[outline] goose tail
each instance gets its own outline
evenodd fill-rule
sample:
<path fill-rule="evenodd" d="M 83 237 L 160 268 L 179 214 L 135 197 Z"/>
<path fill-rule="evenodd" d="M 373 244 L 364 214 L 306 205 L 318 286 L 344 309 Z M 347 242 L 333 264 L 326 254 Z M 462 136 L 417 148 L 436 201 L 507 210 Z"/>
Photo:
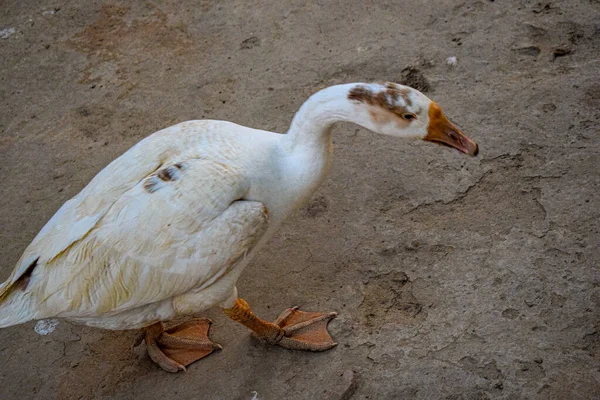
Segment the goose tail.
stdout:
<path fill-rule="evenodd" d="M 24 323 L 29 321 L 35 319 L 35 315 L 32 311 L 31 304 L 31 294 L 22 290 L 12 282 L 8 281 L 0 284 L 0 328 L 3 328 Z"/>

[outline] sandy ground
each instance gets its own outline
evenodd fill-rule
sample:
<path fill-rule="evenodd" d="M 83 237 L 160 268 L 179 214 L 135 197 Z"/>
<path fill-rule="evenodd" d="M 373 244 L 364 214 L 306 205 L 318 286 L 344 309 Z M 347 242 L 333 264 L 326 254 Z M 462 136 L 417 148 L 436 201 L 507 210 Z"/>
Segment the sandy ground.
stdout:
<path fill-rule="evenodd" d="M 146 135 L 177 122 L 202 118 L 224 119 L 254 127 L 284 132 L 301 102 L 320 88 L 336 83 L 371 80 L 408 82 L 425 90 L 481 146 L 481 156 L 473 160 L 449 149 L 379 136 L 345 123 L 335 129 L 336 160 L 332 174 L 307 207 L 294 215 L 243 275 L 239 286 L 241 294 L 264 318 L 273 318 L 284 308 L 295 304 L 309 310 L 338 311 L 340 316 L 329 326 L 340 347 L 321 354 L 294 352 L 262 344 L 217 310 L 208 313 L 216 322 L 211 336 L 225 348 L 190 367 L 187 373 L 167 374 L 148 361 L 143 348 L 131 349 L 135 332 L 109 332 L 62 323 L 51 336 L 37 336 L 31 324 L 0 330 L 0 399 L 453 399 L 600 399 L 599 232 L 600 4 L 598 0 L 560 1 L 257 1 L 178 1 L 132 2 L 3 0 L 0 4 L 0 199 L 0 278 L 6 278 L 25 247 L 62 203 L 74 195 L 106 164 Z M 445 63 L 450 55 L 458 58 L 454 68 Z"/>

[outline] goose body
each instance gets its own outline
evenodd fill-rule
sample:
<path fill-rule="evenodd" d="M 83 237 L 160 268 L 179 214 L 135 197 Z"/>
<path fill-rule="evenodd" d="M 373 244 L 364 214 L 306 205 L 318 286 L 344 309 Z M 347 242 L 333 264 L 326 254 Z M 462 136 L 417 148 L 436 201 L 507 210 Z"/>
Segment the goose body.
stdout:
<path fill-rule="evenodd" d="M 1 289 L 9 289 L 31 265 L 35 264 L 25 290 L 15 290 L 2 302 L 0 326 L 51 317 L 63 317 L 84 324 L 113 329 L 127 329 L 145 326 L 158 320 L 170 319 L 181 313 L 194 313 L 222 302 L 232 296 L 237 278 L 259 241 L 312 193 L 321 181 L 329 162 L 329 152 L 325 151 L 306 169 L 283 171 L 276 157 L 283 135 L 244 127 L 230 122 L 203 120 L 185 122 L 160 131 L 146 138 L 107 166 L 76 196 L 63 205 L 26 250 L 13 274 Z"/>
<path fill-rule="evenodd" d="M 332 151 L 331 125 L 340 120 L 354 122 L 376 132 L 403 137 L 411 137 L 447 143 L 466 153 L 476 154 L 477 146 L 446 121 L 438 106 L 416 90 L 393 84 L 349 84 L 330 87 L 315 94 L 300 108 L 286 134 L 258 130 L 223 121 L 204 120 L 183 122 L 155 133 L 141 141 L 107 166 L 79 193 L 63 205 L 28 246 L 8 280 L 0 286 L 0 328 L 36 319 L 57 317 L 92 326 L 110 329 L 127 329 L 143 327 L 181 315 L 195 314 L 213 306 L 232 307 L 237 301 L 236 283 L 241 271 L 287 216 L 308 200 L 324 179 L 330 167 Z"/>

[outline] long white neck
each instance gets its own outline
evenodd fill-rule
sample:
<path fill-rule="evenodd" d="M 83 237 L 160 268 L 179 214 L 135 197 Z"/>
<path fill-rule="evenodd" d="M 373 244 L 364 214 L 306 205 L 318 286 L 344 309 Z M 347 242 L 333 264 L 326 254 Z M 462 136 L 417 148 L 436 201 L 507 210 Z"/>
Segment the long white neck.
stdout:
<path fill-rule="evenodd" d="M 273 221 L 282 221 L 284 217 L 306 202 L 323 181 L 332 164 L 332 151 L 331 128 L 334 123 L 340 121 L 351 121 L 363 125 L 363 120 L 368 119 L 368 111 L 359 104 L 355 104 L 348 99 L 349 90 L 357 84 L 349 84 L 330 87 L 317 92 L 304 103 L 294 117 L 289 130 L 286 135 L 275 135 L 276 143 L 272 153 L 264 158 L 266 164 L 262 164 L 253 179 L 247 199 L 263 202 L 269 209 Z M 272 168 L 272 173 L 265 173 L 265 168 Z"/>
<path fill-rule="evenodd" d="M 358 84 L 353 83 L 328 87 L 312 95 L 301 107 L 294 117 L 286 136 L 286 144 L 292 149 L 298 146 L 304 147 L 321 146 L 326 145 L 330 140 L 331 129 L 333 124 L 340 121 L 346 121 L 356 123 L 371 130 L 371 121 L 365 108 L 352 103 L 348 98 L 349 91 Z"/>

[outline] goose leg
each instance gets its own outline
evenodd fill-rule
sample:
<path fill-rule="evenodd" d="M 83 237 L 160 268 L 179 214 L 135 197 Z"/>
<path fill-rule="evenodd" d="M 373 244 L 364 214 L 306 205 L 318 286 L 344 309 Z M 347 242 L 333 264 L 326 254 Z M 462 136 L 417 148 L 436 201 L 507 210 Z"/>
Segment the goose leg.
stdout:
<path fill-rule="evenodd" d="M 162 368 L 169 372 L 176 372 L 187 369 L 185 367 L 217 350 L 221 349 L 221 346 L 211 341 L 208 337 L 211 321 L 207 319 L 195 319 L 173 326 L 167 327 L 161 322 L 156 323 L 146 328 L 144 338 L 150 358 Z"/>
<path fill-rule="evenodd" d="M 337 314 L 333 312 L 329 313 L 316 313 L 299 311 L 297 307 L 287 309 L 272 323 L 258 318 L 251 310 L 247 302 L 242 299 L 238 298 L 234 307 L 223 310 L 227 316 L 251 329 L 256 335 L 269 343 L 278 345 L 289 349 L 313 351 L 325 351 L 337 345 L 333 340 L 327 330 L 327 325 Z"/>

